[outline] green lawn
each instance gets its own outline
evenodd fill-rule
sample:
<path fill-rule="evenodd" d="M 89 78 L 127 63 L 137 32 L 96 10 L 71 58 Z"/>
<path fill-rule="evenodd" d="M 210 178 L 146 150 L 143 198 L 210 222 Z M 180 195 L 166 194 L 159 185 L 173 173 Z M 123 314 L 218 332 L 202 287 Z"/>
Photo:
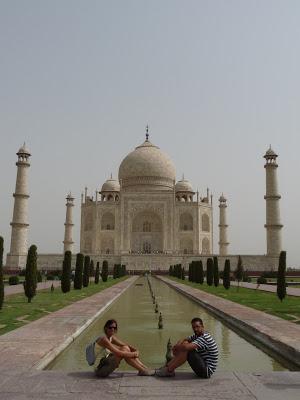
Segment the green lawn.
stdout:
<path fill-rule="evenodd" d="M 31 303 L 27 303 L 27 299 L 23 293 L 7 296 L 5 299 L 2 310 L 0 310 L 0 335 L 1 335 L 26 324 L 31 321 L 38 319 L 50 313 L 58 310 L 79 300 L 97 293 L 102 290 L 111 286 L 127 278 L 125 277 L 117 279 L 110 278 L 105 283 L 101 281 L 98 285 L 91 283 L 88 287 L 77 290 L 72 289 L 70 292 L 63 294 L 60 287 L 51 292 L 50 289 L 42 290 L 37 291 L 37 295 L 33 298 Z"/>
<path fill-rule="evenodd" d="M 270 293 L 252 289 L 248 289 L 240 287 L 238 291 L 234 285 L 227 290 L 221 284 L 217 287 L 213 286 L 209 286 L 205 283 L 202 285 L 184 280 L 185 281 L 172 277 L 167 277 L 175 281 L 186 284 L 190 286 L 206 292 L 243 305 L 254 308 L 287 320 L 300 324 L 300 297 L 288 296 L 281 302 L 280 301 L 275 293 Z"/>

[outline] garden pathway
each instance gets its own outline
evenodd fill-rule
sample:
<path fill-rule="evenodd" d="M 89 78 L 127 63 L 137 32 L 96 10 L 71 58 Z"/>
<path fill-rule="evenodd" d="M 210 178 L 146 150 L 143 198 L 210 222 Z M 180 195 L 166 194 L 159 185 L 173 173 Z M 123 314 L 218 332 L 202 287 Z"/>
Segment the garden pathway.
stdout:
<path fill-rule="evenodd" d="M 23 284 L 20 284 L 16 285 L 9 285 L 8 287 L 6 284 L 4 288 L 5 296 L 13 294 L 23 293 L 24 291 L 24 289 Z M 60 280 L 55 280 L 57 281 L 47 281 L 41 282 L 37 284 L 37 290 L 41 290 L 50 288 L 53 282 L 54 287 L 59 287 L 61 283 Z"/>
<path fill-rule="evenodd" d="M 268 292 L 273 292 L 274 294 L 277 290 L 277 286 L 276 285 L 272 285 L 260 284 L 258 288 L 256 283 L 240 282 L 240 286 L 251 289 L 256 289 Z M 287 288 L 287 294 L 291 296 L 300 296 L 300 288 L 288 287 Z M 237 286 L 238 283 L 236 281 L 232 281 L 229 283 L 233 286 Z"/>

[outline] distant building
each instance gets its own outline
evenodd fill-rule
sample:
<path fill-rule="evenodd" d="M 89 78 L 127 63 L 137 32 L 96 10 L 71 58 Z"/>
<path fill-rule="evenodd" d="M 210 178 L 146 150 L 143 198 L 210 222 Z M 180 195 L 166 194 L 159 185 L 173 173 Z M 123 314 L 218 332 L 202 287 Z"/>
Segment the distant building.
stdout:
<path fill-rule="evenodd" d="M 214 255 L 219 255 L 221 270 L 226 258 L 230 259 L 234 269 L 239 255 L 229 254 L 227 211 L 227 200 L 222 193 L 219 199 L 219 253 L 215 254 L 213 250 L 213 202 L 208 189 L 204 198 L 195 192 L 189 181 L 184 178 L 176 182 L 175 167 L 169 156 L 149 141 L 149 136 L 147 131 L 145 141 L 126 156 L 120 164 L 118 179 L 109 178 L 92 197 L 88 195 L 87 188 L 81 198 L 80 252 L 90 255 L 94 262 L 107 260 L 111 268 L 115 264 L 125 264 L 128 270 L 166 270 L 171 265 L 180 263 L 186 267 L 193 260 L 202 259 L 206 268 L 206 259 Z M 243 265 L 247 270 L 271 270 L 277 268 L 279 254 L 281 250 L 281 229 L 277 175 L 277 155 L 270 147 L 264 156 L 266 160 L 266 216 L 267 248 L 266 255 L 242 255 Z M 12 227 L 11 248 L 7 258 L 7 268 L 24 268 L 26 260 L 28 223 L 27 218 L 27 211 L 29 195 L 28 190 L 27 175 L 30 154 L 24 145 L 18 152 L 18 169 Z M 64 243 L 63 251 L 73 250 L 73 197 L 70 193 L 66 199 L 66 213 Z M 38 254 L 38 267 L 46 270 L 61 269 L 63 254 Z"/>

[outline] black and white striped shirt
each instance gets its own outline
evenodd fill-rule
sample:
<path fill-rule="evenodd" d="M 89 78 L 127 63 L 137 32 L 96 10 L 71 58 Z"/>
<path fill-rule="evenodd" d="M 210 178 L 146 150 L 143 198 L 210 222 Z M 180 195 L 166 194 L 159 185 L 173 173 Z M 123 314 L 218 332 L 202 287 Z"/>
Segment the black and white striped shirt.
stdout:
<path fill-rule="evenodd" d="M 197 349 L 196 350 L 201 356 L 205 362 L 207 366 L 209 374 L 210 375 L 215 371 L 217 366 L 218 360 L 218 350 L 216 342 L 213 338 L 208 332 L 204 332 L 202 336 L 197 336 L 196 334 L 192 335 L 187 338 L 188 341 L 197 345 Z"/>

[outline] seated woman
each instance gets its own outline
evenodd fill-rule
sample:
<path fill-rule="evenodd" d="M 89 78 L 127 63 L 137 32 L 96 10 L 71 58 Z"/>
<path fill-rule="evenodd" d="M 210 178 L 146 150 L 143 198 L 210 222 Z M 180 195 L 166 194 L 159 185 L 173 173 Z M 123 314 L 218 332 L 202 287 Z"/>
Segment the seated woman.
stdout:
<path fill-rule="evenodd" d="M 139 358 L 139 353 L 136 348 L 123 342 L 115 336 L 118 328 L 117 323 L 114 319 L 109 319 L 104 326 L 104 335 L 99 337 L 96 342 L 96 346 L 95 350 L 97 354 L 99 352 L 97 359 L 101 356 L 100 361 L 95 370 L 96 375 L 99 377 L 106 377 L 116 369 L 119 365 L 121 360 L 123 359 L 130 365 L 139 371 L 137 375 L 144 376 L 154 375 L 154 371 L 150 371 L 141 361 Z"/>

